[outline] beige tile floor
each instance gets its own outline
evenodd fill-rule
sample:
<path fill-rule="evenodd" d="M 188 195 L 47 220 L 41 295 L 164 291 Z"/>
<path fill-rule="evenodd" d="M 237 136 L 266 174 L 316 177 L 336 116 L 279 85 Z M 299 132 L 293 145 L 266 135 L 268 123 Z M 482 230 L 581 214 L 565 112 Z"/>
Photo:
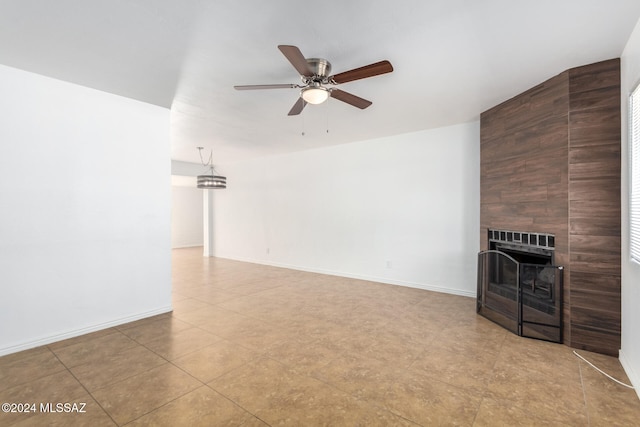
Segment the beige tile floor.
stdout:
<path fill-rule="evenodd" d="M 520 338 L 475 314 L 474 299 L 427 291 L 212 258 L 202 258 L 200 248 L 173 250 L 174 312 L 0 358 L 0 402 L 32 403 L 51 402 L 87 403 L 83 413 L 0 413 L 0 425 L 141 426 L 314 426 L 319 425 L 342 426 L 629 426 L 640 425 L 640 401 L 634 391 L 613 383 L 574 356 L 567 346 Z M 620 380 L 628 381 L 617 359 L 582 351 L 583 355 Z"/>

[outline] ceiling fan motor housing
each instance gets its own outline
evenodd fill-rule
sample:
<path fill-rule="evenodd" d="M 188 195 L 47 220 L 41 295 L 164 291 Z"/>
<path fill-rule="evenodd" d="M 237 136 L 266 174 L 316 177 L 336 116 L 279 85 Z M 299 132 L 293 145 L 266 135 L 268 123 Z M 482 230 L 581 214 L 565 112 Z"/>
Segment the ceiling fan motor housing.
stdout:
<path fill-rule="evenodd" d="M 312 71 L 315 76 L 325 78 L 330 75 L 331 71 L 331 64 L 328 60 L 321 58 L 307 58 L 306 60 L 308 64 L 310 71 Z"/>

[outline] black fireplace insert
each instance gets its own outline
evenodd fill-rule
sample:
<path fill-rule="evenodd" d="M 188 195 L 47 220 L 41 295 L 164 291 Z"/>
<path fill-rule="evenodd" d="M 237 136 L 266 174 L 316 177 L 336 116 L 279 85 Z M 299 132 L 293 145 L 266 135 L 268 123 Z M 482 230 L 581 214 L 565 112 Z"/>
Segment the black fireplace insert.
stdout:
<path fill-rule="evenodd" d="M 477 312 L 520 336 L 535 338 L 555 342 L 562 342 L 562 295 L 563 267 L 554 264 L 555 236 L 551 234 L 507 231 L 490 229 L 488 233 L 489 249 L 478 254 Z"/>

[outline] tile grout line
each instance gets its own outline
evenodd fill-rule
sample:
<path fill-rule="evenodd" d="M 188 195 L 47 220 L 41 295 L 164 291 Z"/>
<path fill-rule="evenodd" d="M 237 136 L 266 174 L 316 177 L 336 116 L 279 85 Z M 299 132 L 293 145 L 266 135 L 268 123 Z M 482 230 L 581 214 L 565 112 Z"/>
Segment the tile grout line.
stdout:
<path fill-rule="evenodd" d="M 203 385 L 208 388 L 233 404 L 247 413 L 266 424 L 267 426 L 271 427 L 271 424 L 268 423 L 253 412 L 249 410 L 233 399 L 210 385 L 210 383 L 217 379 L 257 361 L 258 359 L 263 358 L 270 358 L 265 354 L 261 354 L 256 358 L 248 361 L 239 366 L 236 367 L 219 375 L 207 383 Z M 278 363 L 282 362 L 276 361 Z"/>
<path fill-rule="evenodd" d="M 68 370 L 66 366 L 61 362 L 55 353 L 52 349 L 50 349 L 48 345 L 44 345 L 45 348 L 59 361 L 62 366 L 59 370 L 55 371 L 39 376 L 24 381 L 19 383 L 14 384 L 9 387 L 0 390 L 0 392 L 11 389 L 17 387 L 23 386 L 31 382 L 35 381 L 57 374 L 66 370 Z"/>
<path fill-rule="evenodd" d="M 586 392 L 582 370 L 582 364 L 579 360 L 578 363 L 579 371 L 580 375 L 580 379 L 582 391 L 584 402 L 586 418 L 587 418 L 587 426 L 590 426 L 590 419 L 588 406 Z"/>
<path fill-rule="evenodd" d="M 409 419 L 404 416 L 376 403 L 369 402 L 362 397 L 356 395 L 347 390 L 344 389 L 335 384 L 320 377 L 299 373 L 291 369 L 290 365 L 267 355 L 265 357 L 283 366 L 294 375 L 300 376 L 317 381 L 339 392 L 344 393 L 354 399 L 354 400 L 379 409 L 406 420 L 417 426 L 422 426 L 417 421 Z M 325 364 L 321 368 L 317 368 L 317 370 L 321 369 L 329 365 L 340 356 L 338 356 Z M 388 391 L 392 386 L 390 383 L 384 391 Z M 405 368 L 403 373 L 407 374 L 408 368 Z M 347 353 L 341 351 L 341 355 L 346 355 Z"/>
<path fill-rule="evenodd" d="M 491 368 L 491 376 L 487 382 L 485 389 L 480 400 L 471 425 L 474 425 L 480 412 L 480 409 L 485 399 L 487 399 L 487 395 L 489 388 L 491 382 L 495 376 L 496 372 L 496 366 L 499 360 L 505 344 L 506 339 L 506 335 L 503 335 L 500 345 L 500 347 L 494 362 Z"/>
<path fill-rule="evenodd" d="M 247 413 L 263 422 L 269 426 L 271 426 L 256 415 L 245 408 L 222 393 L 196 377 L 181 367 L 177 365 L 170 360 L 157 353 L 144 345 L 134 340 L 135 342 L 162 358 L 168 363 L 181 371 L 201 384 L 200 386 L 181 395 L 147 412 L 132 420 L 128 421 L 125 425 L 141 418 L 159 409 L 164 407 L 202 387 L 205 387 L 213 391 L 232 403 L 233 404 Z M 218 376 L 219 377 L 242 367 L 254 361 L 253 359 Z M 179 358 L 199 351 L 198 349 L 194 351 L 178 357 Z M 206 332 L 207 331 L 194 325 L 194 327 Z M 229 340 L 221 337 L 222 340 Z M 260 357 L 265 356 L 261 354 Z"/>
<path fill-rule="evenodd" d="M 165 360 L 166 364 L 173 366 L 197 381 L 202 385 L 196 388 L 178 396 L 170 400 L 159 406 L 154 408 L 149 411 L 144 413 L 137 417 L 126 422 L 122 426 L 129 424 L 159 409 L 166 406 L 175 401 L 181 398 L 203 386 L 207 386 L 203 382 L 196 378 L 192 375 L 173 363 L 172 361 L 159 354 L 145 345 L 139 342 L 133 338 L 128 337 L 142 347 L 150 351 L 162 359 Z M 149 372 L 150 371 L 158 367 L 153 367 L 147 370 L 130 376 L 116 383 L 109 385 L 111 386 L 127 380 L 134 377 L 134 376 Z"/>
<path fill-rule="evenodd" d="M 59 362 L 64 366 L 67 371 L 77 382 L 93 400 L 103 411 L 114 423 L 114 424 L 118 426 L 120 425 L 111 415 L 101 404 L 95 397 L 86 387 L 76 376 L 71 370 L 58 356 L 53 350 L 49 349 L 54 355 Z"/>
<path fill-rule="evenodd" d="M 77 377 L 73 373 L 70 368 L 67 367 L 52 350 L 50 350 L 65 368 L 100 407 L 113 421 L 116 425 L 121 426 L 127 425 L 136 420 L 186 395 L 195 390 L 191 390 L 173 399 L 168 402 L 145 413 L 136 418 L 130 420 L 123 424 L 119 424 Z M 132 341 L 137 344 L 137 345 L 146 349 L 165 361 L 168 364 L 177 368 L 191 377 L 200 383 L 202 387 L 207 385 L 176 365 L 166 358 L 128 335 L 122 331 L 118 330 L 118 332 Z M 98 391 L 108 387 L 111 387 L 134 377 L 138 375 L 150 372 L 152 370 L 157 368 L 163 365 L 159 365 L 126 377 L 121 379 L 118 381 L 96 389 Z"/>

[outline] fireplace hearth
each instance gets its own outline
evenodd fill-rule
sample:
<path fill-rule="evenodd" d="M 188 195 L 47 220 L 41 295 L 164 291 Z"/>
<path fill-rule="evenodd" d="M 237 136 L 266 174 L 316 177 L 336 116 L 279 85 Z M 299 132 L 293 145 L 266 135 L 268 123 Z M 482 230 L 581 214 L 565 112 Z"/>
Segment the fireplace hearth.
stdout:
<path fill-rule="evenodd" d="M 551 234 L 523 232 L 490 229 L 488 232 L 489 250 L 478 253 L 478 282 L 477 313 L 522 336 L 562 343 L 562 291 L 563 267 L 554 265 L 555 236 Z"/>

